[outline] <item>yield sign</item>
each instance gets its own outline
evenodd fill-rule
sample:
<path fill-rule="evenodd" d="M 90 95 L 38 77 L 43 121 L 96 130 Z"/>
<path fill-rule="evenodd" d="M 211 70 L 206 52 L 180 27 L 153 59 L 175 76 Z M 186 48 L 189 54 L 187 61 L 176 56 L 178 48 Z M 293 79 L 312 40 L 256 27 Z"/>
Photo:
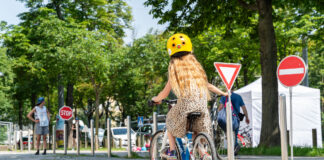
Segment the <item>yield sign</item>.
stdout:
<path fill-rule="evenodd" d="M 215 62 L 214 65 L 217 70 L 223 81 L 226 86 L 226 87 L 229 91 L 231 89 L 234 82 L 240 70 L 241 66 L 241 64 L 231 63 L 225 63 Z"/>

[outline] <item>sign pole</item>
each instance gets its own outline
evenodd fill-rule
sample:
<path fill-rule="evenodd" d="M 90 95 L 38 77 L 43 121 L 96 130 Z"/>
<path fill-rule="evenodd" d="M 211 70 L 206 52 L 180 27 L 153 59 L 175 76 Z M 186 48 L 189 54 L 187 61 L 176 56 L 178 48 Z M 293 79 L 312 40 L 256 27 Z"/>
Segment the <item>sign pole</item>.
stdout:
<path fill-rule="evenodd" d="M 68 124 L 64 123 L 64 155 L 67 155 L 67 134 L 66 136 L 67 132 L 67 125 Z"/>
<path fill-rule="evenodd" d="M 228 101 L 226 105 L 225 103 L 226 107 L 226 117 L 227 121 L 226 125 L 227 131 L 227 145 L 228 159 L 230 160 L 234 160 L 234 156 L 233 143 L 232 121 L 231 100 L 231 92 L 232 91 L 228 90 Z"/>
<path fill-rule="evenodd" d="M 293 160 L 293 116 L 292 101 L 292 87 L 289 87 L 290 101 L 290 139 L 291 155 L 291 160 Z"/>

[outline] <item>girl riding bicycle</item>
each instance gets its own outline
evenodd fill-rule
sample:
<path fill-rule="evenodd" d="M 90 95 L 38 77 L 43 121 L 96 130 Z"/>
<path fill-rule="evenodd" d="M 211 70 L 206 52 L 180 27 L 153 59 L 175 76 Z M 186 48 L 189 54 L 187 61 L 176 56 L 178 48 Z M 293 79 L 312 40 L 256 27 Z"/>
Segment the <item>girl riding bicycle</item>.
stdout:
<path fill-rule="evenodd" d="M 193 130 L 195 134 L 201 132 L 207 133 L 212 137 L 212 128 L 208 109 L 207 108 L 207 100 L 210 100 L 209 90 L 217 94 L 227 96 L 227 93 L 223 92 L 216 87 L 209 83 L 208 83 L 206 74 L 200 63 L 198 62 L 193 54 L 191 39 L 186 34 L 174 34 L 167 40 L 167 49 L 170 57 L 170 61 L 168 69 L 168 74 L 169 76 L 168 81 L 163 90 L 157 96 L 152 98 L 153 102 L 160 104 L 162 100 L 167 97 L 172 89 L 178 99 L 177 104 L 168 112 L 166 120 L 166 127 L 168 131 L 168 135 L 170 146 L 170 153 L 167 155 L 168 159 L 177 159 L 175 148 L 175 137 L 184 137 L 187 129 L 187 115 L 192 112 L 200 112 L 203 114 L 193 123 Z"/>

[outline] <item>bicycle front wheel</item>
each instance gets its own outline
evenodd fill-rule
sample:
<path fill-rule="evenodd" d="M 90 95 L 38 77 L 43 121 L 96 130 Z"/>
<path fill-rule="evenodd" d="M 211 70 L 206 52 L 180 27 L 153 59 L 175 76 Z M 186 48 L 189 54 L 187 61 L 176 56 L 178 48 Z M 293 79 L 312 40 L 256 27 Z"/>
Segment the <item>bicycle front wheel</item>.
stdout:
<path fill-rule="evenodd" d="M 150 156 L 151 160 L 168 160 L 165 157 L 161 156 L 162 151 L 163 152 L 166 152 L 167 149 L 169 149 L 169 142 L 167 137 L 166 132 L 165 132 L 161 130 L 159 131 L 158 131 L 153 135 L 150 146 Z M 177 144 L 176 145 L 176 149 L 178 160 L 181 160 L 181 158 L 179 150 Z"/>
<path fill-rule="evenodd" d="M 211 160 L 216 160 L 216 151 L 214 143 L 212 139 L 208 134 L 204 133 L 199 133 L 194 140 L 193 145 L 193 152 L 194 159 Z"/>

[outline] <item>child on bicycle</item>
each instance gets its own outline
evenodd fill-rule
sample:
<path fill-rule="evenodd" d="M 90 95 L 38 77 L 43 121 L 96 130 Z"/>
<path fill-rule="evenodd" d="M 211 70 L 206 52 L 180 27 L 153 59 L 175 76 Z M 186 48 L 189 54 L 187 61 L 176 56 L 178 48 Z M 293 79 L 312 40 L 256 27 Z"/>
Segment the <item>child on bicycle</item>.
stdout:
<path fill-rule="evenodd" d="M 192 112 L 200 112 L 203 114 L 193 123 L 194 138 L 196 133 L 203 132 L 208 133 L 212 138 L 212 129 L 211 122 L 207 105 L 207 101 L 210 99 L 209 90 L 217 94 L 227 96 L 227 92 L 226 94 L 208 82 L 206 74 L 200 63 L 198 62 L 193 54 L 191 39 L 186 34 L 174 34 L 167 40 L 167 50 L 171 59 L 168 68 L 168 81 L 162 91 L 157 96 L 152 98 L 153 102 L 160 104 L 162 100 L 167 97 L 172 89 L 178 99 L 177 104 L 168 112 L 166 120 L 166 127 L 168 131 L 168 135 L 170 147 L 169 155 L 165 155 L 170 159 L 177 159 L 175 148 L 175 137 L 184 137 L 186 133 L 187 121 L 187 115 Z"/>

